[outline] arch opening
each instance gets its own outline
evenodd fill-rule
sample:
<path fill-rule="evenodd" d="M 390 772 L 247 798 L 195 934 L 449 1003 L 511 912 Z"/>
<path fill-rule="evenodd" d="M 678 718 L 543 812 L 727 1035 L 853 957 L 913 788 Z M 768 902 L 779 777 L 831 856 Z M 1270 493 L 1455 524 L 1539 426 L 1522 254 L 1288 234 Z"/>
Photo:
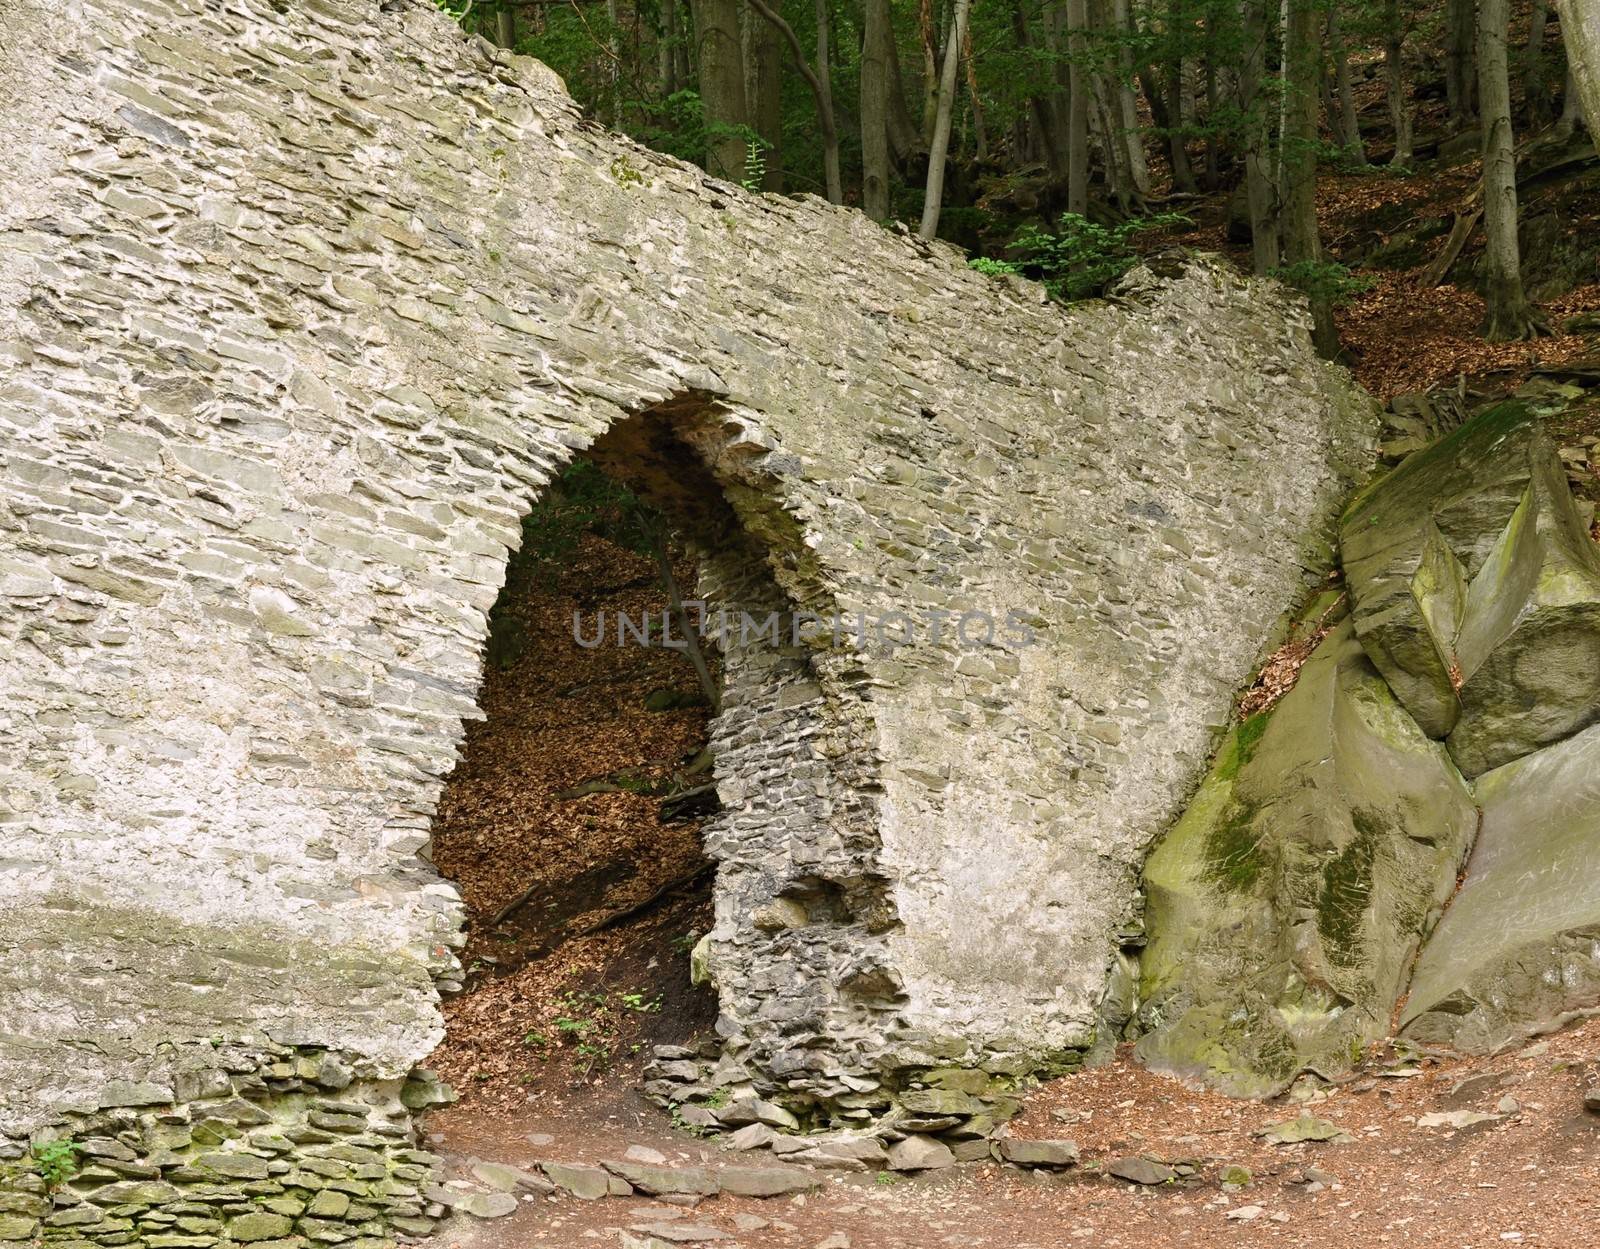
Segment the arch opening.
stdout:
<path fill-rule="evenodd" d="M 770 717 L 804 714 L 792 694 L 780 713 L 781 688 L 815 690 L 811 654 L 788 637 L 794 604 L 774 579 L 772 549 L 740 518 L 712 466 L 730 441 L 716 407 L 693 398 L 627 417 L 570 462 L 535 500 L 491 617 L 478 706 L 439 806 L 429 854 L 436 868 L 461 891 L 467 914 L 459 991 L 445 1001 L 446 1039 L 429 1063 L 471 1103 L 550 1102 L 575 1085 L 605 1081 L 623 1090 L 646 1086 L 656 1048 L 668 1045 L 710 1059 L 720 1050 L 717 990 L 691 980 L 691 952 L 714 928 L 733 935 L 747 898 L 794 890 L 794 874 L 772 863 L 787 856 L 784 828 L 824 814 L 797 799 L 794 787 L 822 789 L 810 740 L 777 731 Z M 772 636 L 749 634 L 774 614 L 782 623 Z"/>

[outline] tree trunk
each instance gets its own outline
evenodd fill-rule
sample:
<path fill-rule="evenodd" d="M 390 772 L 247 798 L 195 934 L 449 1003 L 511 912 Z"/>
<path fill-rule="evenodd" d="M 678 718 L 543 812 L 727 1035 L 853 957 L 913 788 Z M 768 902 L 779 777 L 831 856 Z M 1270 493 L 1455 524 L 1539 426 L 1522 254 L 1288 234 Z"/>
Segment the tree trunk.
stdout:
<path fill-rule="evenodd" d="M 820 113 L 826 117 L 824 128 L 824 166 L 827 197 L 831 203 L 842 204 L 843 200 L 839 144 L 832 98 L 831 37 L 831 20 L 829 10 L 829 0 L 814 0 L 817 45 L 816 92 Z"/>
<path fill-rule="evenodd" d="M 1087 24 L 1087 0 L 1066 0 L 1066 35 L 1069 63 L 1067 151 L 1068 155 L 1067 212 L 1086 215 L 1088 206 L 1089 160 L 1090 74 L 1084 55 Z"/>
<path fill-rule="evenodd" d="M 1478 46 L 1479 97 L 1483 129 L 1483 178 L 1487 264 L 1485 336 L 1491 341 L 1517 341 L 1535 336 L 1540 328 L 1536 313 L 1526 299 L 1520 275 L 1514 133 L 1511 125 L 1507 34 L 1509 22 L 1509 0 L 1480 0 Z"/>
<path fill-rule="evenodd" d="M 1280 10 L 1272 0 L 1245 0 L 1242 7 L 1243 49 L 1237 83 L 1239 110 L 1243 120 L 1246 191 L 1251 225 L 1253 270 L 1262 276 L 1279 267 L 1281 259 L 1278 191 L 1272 170 L 1272 111 L 1263 89 L 1266 54 Z"/>
<path fill-rule="evenodd" d="M 1327 32 L 1330 54 L 1334 62 L 1336 87 L 1339 105 L 1340 133 L 1341 145 L 1349 158 L 1357 165 L 1364 166 L 1368 163 L 1360 130 L 1347 46 L 1339 19 L 1338 0 L 1328 7 Z"/>
<path fill-rule="evenodd" d="M 1467 129 L 1475 117 L 1474 95 L 1477 81 L 1474 64 L 1476 0 L 1447 0 L 1446 17 L 1446 87 L 1451 121 L 1458 130 Z"/>
<path fill-rule="evenodd" d="M 1150 195 L 1151 185 L 1149 168 L 1144 149 L 1135 96 L 1134 50 L 1131 37 L 1134 33 L 1132 12 L 1129 0 L 1112 0 L 1112 20 L 1118 49 L 1119 77 L 1117 88 L 1118 119 L 1128 157 L 1129 171 L 1137 194 L 1142 198 Z"/>
<path fill-rule="evenodd" d="M 1284 36 L 1284 123 L 1281 139 L 1283 178 L 1282 201 L 1283 260 L 1290 266 L 1313 266 L 1323 262 L 1316 206 L 1318 80 L 1320 76 L 1319 0 L 1288 0 Z M 1313 335 L 1319 354 L 1331 359 L 1338 351 L 1337 331 L 1333 323 L 1331 299 L 1313 292 L 1310 299 L 1314 323 Z"/>
<path fill-rule="evenodd" d="M 1061 107 L 1061 91 L 1029 94 L 1027 105 L 1051 181 L 1067 186 L 1067 130 L 1065 112 Z M 1051 57 L 1051 83 L 1061 78 L 1061 49 L 1057 44 L 1053 21 L 1056 8 L 1047 5 L 1043 14 L 1043 45 Z M 1019 50 L 1026 51 L 1031 44 L 1023 0 L 1017 0 L 1011 11 L 1011 23 Z"/>
<path fill-rule="evenodd" d="M 660 94 L 663 99 L 675 94 L 679 88 L 677 45 L 679 41 L 678 23 L 679 7 L 678 0 L 662 0 L 660 35 L 658 45 L 658 81 Z"/>
<path fill-rule="evenodd" d="M 941 209 L 945 170 L 957 84 L 959 53 L 965 39 L 971 0 L 954 0 L 952 27 L 946 43 L 930 154 L 924 208 L 919 229 L 920 236 L 928 240 L 936 236 Z"/>
<path fill-rule="evenodd" d="M 918 12 L 920 40 L 923 56 L 923 73 L 922 146 L 930 150 L 936 121 L 939 99 L 939 70 L 937 28 L 937 15 L 933 0 L 920 0 Z"/>
<path fill-rule="evenodd" d="M 510 0 L 500 0 L 495 12 L 496 26 L 495 42 L 501 47 L 510 49 L 516 46 L 516 16 Z"/>
<path fill-rule="evenodd" d="M 1524 53 L 1523 74 L 1525 98 L 1531 127 L 1536 128 L 1550 121 L 1551 101 L 1545 76 L 1543 54 L 1549 16 L 1548 0 L 1534 0 L 1530 16 L 1529 34 Z"/>
<path fill-rule="evenodd" d="M 885 220 L 889 214 L 890 192 L 890 60 L 893 41 L 889 0 L 864 0 L 865 29 L 860 71 L 860 119 L 862 154 L 862 206 L 867 215 L 876 220 Z"/>
<path fill-rule="evenodd" d="M 1387 0 L 1385 12 L 1385 62 L 1387 102 L 1395 138 L 1395 150 L 1390 164 L 1397 167 L 1409 166 L 1413 158 L 1413 130 L 1412 113 L 1408 100 L 1403 58 L 1407 28 L 1401 0 Z"/>
<path fill-rule="evenodd" d="M 1569 87 L 1575 85 L 1577 90 L 1568 92 L 1568 112 L 1571 108 L 1570 100 L 1577 99 L 1591 136 L 1600 136 L 1600 7 L 1591 0 L 1556 0 L 1569 66 Z"/>
<path fill-rule="evenodd" d="M 803 48 L 792 26 L 764 0 L 748 0 L 752 7 L 777 29 L 789 47 L 798 68 L 812 90 L 822 131 L 827 197 L 831 203 L 843 203 L 839 163 L 839 142 L 832 102 L 830 72 L 827 51 L 825 0 L 817 0 L 819 24 L 818 39 L 818 58 L 823 77 L 806 62 Z"/>
<path fill-rule="evenodd" d="M 743 180 L 747 145 L 741 129 L 748 124 L 743 60 L 737 0 L 695 0 L 694 9 L 699 68 L 699 84 L 707 132 L 707 171 L 713 175 L 735 182 Z"/>
<path fill-rule="evenodd" d="M 978 83 L 973 52 L 971 30 L 969 22 L 962 51 L 970 100 L 975 143 L 974 158 L 977 163 L 984 163 L 988 157 L 988 146 L 985 119 Z"/>
<path fill-rule="evenodd" d="M 890 35 L 887 44 L 890 68 L 888 119 L 891 147 L 896 161 L 904 163 L 914 154 L 923 150 L 920 131 L 912 119 L 907 104 L 902 66 L 898 53 L 898 46 L 893 34 L 891 22 Z"/>
<path fill-rule="evenodd" d="M 745 11 L 745 59 L 747 100 L 751 125 L 763 142 L 761 190 L 776 193 L 783 191 L 781 84 L 781 33 L 751 7 Z"/>
<path fill-rule="evenodd" d="M 1165 96 L 1169 153 L 1174 189 L 1186 193 L 1195 193 L 1197 188 L 1187 149 L 1185 98 L 1185 53 L 1183 27 L 1183 0 L 1168 0 L 1166 10 L 1168 48 L 1165 65 Z"/>

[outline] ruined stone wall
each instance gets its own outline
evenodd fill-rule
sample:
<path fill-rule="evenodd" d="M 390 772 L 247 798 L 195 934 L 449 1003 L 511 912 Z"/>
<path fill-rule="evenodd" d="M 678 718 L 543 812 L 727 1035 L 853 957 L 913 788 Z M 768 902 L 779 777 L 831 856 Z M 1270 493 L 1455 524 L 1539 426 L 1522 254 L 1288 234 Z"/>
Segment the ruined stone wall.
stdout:
<path fill-rule="evenodd" d="M 825 1079 L 938 1061 L 1026 1066 L 1088 1044 L 1118 944 L 1137 921 L 1139 859 L 1193 784 L 1236 687 L 1303 579 L 1368 437 L 1369 405 L 1311 353 L 1302 309 L 1215 262 L 1132 275 L 1115 301 L 1061 310 L 1028 284 L 972 273 L 956 255 L 817 202 L 754 197 L 584 123 L 548 71 L 467 40 L 432 8 L 337 0 L 10 0 L 0 46 L 0 871 L 0 1127 L 17 1139 L 69 1109 L 97 1114 L 118 1081 L 137 1081 L 175 1102 L 216 1044 L 269 1070 L 284 1046 L 342 1053 L 363 1082 L 400 1078 L 439 1038 L 434 978 L 451 974 L 460 901 L 418 854 L 478 683 L 485 622 L 522 514 L 554 467 L 628 414 L 691 399 L 697 444 L 789 602 L 800 609 L 1024 612 L 1040 644 L 963 650 L 952 639 L 813 656 L 804 699 L 826 767 L 803 837 L 772 838 L 761 871 L 729 872 L 710 951 L 730 1038 L 765 1080 Z M 772 797 L 751 726 L 728 722 L 724 794 Z M 795 1020 L 762 1016 L 778 1000 L 811 1002 Z M 838 960 L 859 963 L 854 1006 Z"/>

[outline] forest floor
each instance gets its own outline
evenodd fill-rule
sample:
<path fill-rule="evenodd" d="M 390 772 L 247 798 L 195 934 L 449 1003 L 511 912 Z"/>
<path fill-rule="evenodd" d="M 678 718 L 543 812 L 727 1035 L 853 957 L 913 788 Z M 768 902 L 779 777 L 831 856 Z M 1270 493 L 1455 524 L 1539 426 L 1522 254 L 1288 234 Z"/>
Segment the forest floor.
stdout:
<path fill-rule="evenodd" d="M 1011 1131 L 1020 1137 L 1073 1138 L 1084 1151 L 1080 1167 L 1050 1176 L 982 1162 L 885 1181 L 872 1173 L 822 1173 L 822 1187 L 803 1195 L 762 1199 L 721 1195 L 691 1208 L 641 1197 L 581 1201 L 566 1194 L 525 1197 L 513 1216 L 492 1222 L 454 1221 L 433 1238 L 436 1249 L 571 1249 L 590 1244 L 631 1249 L 702 1241 L 727 1249 L 1056 1249 L 1079 1244 L 1098 1247 L 1342 1245 L 1469 1249 L 1523 1242 L 1572 1249 L 1600 1244 L 1600 1117 L 1583 1109 L 1600 1047 L 1600 1023 L 1588 1023 L 1492 1060 L 1377 1063 L 1370 1075 L 1305 1106 L 1241 1102 L 1189 1089 L 1126 1060 L 1045 1085 L 1034 1092 Z M 546 1161 L 601 1163 L 638 1146 L 656 1149 L 675 1165 L 717 1165 L 731 1160 L 716 1144 L 673 1131 L 662 1114 L 618 1078 L 591 1087 L 582 1098 L 505 1113 L 473 1100 L 434 1115 L 429 1125 L 462 1170 L 473 1157 L 527 1166 Z M 1194 1167 L 1194 1175 L 1146 1188 L 1104 1174 L 1106 1163 L 1131 1154 Z M 1348 1139 L 1276 1146 L 1256 1132 L 1305 1113 L 1340 1128 Z M 1248 1167 L 1248 1185 L 1223 1186 L 1223 1169 Z"/>
<path fill-rule="evenodd" d="M 473 725 L 435 827 L 435 862 L 461 889 L 473 919 L 464 956 L 466 991 L 445 1003 L 448 1037 L 431 1064 L 462 1098 L 426 1121 L 433 1145 L 462 1176 L 475 1158 L 527 1167 L 543 1162 L 598 1163 L 644 1146 L 677 1163 L 728 1163 L 717 1143 L 679 1130 L 637 1090 L 652 1047 L 710 1038 L 715 996 L 688 983 L 688 950 L 710 924 L 710 875 L 695 820 L 662 818 L 661 795 L 694 782 L 686 772 L 706 741 L 708 713 L 684 656 L 658 647 L 576 644 L 571 614 L 661 613 L 666 604 L 647 559 L 591 535 L 567 561 L 519 566 L 498 609 L 482 701 L 487 718 Z M 1490 1059 L 1375 1060 L 1369 1073 L 1308 1106 L 1232 1102 L 1120 1061 L 1036 1088 L 1010 1130 L 1021 1137 L 1071 1137 L 1084 1151 L 1081 1166 L 1052 1176 L 981 1162 L 908 1177 L 826 1172 L 812 1193 L 770 1199 L 718 1196 L 694 1208 L 637 1197 L 584 1201 L 567 1194 L 525 1196 L 510 1218 L 451 1221 L 429 1243 L 437 1249 L 648 1249 L 703 1240 L 732 1249 L 1055 1249 L 1059 1246 L 1348 1244 L 1358 1246 L 1600 1245 L 1600 1116 L 1583 1109 L 1600 1051 L 1600 1020 Z M 1513 392 L 1560 400 L 1550 423 L 1580 493 L 1600 499 L 1600 338 L 1592 331 L 1491 346 L 1477 336 L 1483 303 L 1466 285 L 1427 285 L 1420 276 L 1477 170 L 1470 165 L 1402 179 L 1376 170 L 1324 178 L 1321 209 L 1333 255 L 1351 260 L 1406 246 L 1408 231 L 1426 235 L 1406 267 L 1384 269 L 1337 314 L 1350 367 L 1381 400 L 1448 386 L 1474 406 Z M 1304 1112 L 1341 1127 L 1349 1139 L 1275 1146 L 1254 1133 Z M 1172 241 L 1231 252 L 1224 198 L 1193 205 L 1193 225 Z M 1108 1161 L 1136 1154 L 1194 1171 L 1150 1188 L 1105 1175 Z M 1553 328 L 1600 307 L 1598 273 L 1544 304 Z M 1554 206 L 1575 232 L 1600 231 L 1600 196 L 1572 199 Z M 1226 1166 L 1249 1168 L 1247 1186 L 1222 1185 Z M 1461 1111 L 1486 1116 L 1472 1123 L 1423 1117 Z M 1470 243 L 1456 269 L 1469 272 L 1479 243 Z"/>

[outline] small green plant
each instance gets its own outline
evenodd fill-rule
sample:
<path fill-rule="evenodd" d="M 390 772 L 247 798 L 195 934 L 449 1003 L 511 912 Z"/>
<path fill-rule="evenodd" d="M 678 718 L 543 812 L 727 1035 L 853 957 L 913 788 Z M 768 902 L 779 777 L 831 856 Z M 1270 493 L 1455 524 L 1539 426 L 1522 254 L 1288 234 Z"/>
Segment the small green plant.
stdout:
<path fill-rule="evenodd" d="M 540 1031 L 528 1031 L 521 1042 L 526 1048 L 547 1049 L 551 1044 L 550 1038 Z"/>
<path fill-rule="evenodd" d="M 1272 270 L 1271 275 L 1301 291 L 1314 300 L 1326 299 L 1336 306 L 1347 303 L 1356 296 L 1371 288 L 1374 280 L 1370 275 L 1356 275 L 1345 265 L 1330 261 L 1301 261 Z"/>
<path fill-rule="evenodd" d="M 712 1129 L 688 1123 L 682 1116 L 681 1107 L 677 1105 L 672 1105 L 670 1113 L 671 1126 L 676 1130 L 695 1137 L 706 1137 L 712 1133 Z"/>
<path fill-rule="evenodd" d="M 741 185 L 747 191 L 756 192 L 761 190 L 766 174 L 765 144 L 757 135 L 747 138 L 745 167 Z"/>
<path fill-rule="evenodd" d="M 1191 223 L 1182 214 L 1164 213 L 1107 226 L 1077 214 L 1065 213 L 1059 219 L 1057 232 L 1051 233 L 1032 225 L 1021 232 L 1010 247 L 1015 259 L 978 258 L 969 262 L 972 268 L 991 275 L 1012 274 L 1041 281 L 1052 298 L 1068 303 L 1100 294 L 1108 284 L 1137 264 L 1138 256 L 1131 244 L 1136 234 Z"/>
<path fill-rule="evenodd" d="M 611 174 L 618 184 L 623 186 L 634 185 L 642 185 L 645 181 L 644 175 L 632 163 L 625 154 L 614 159 L 610 167 Z"/>
<path fill-rule="evenodd" d="M 605 1042 L 579 1042 L 576 1048 L 580 1078 L 586 1078 L 598 1067 L 602 1069 L 609 1065 L 611 1054 L 610 1048 Z"/>
<path fill-rule="evenodd" d="M 899 1182 L 903 1177 L 895 1172 L 885 1171 L 878 1171 L 874 1179 L 875 1184 L 881 1187 L 889 1187 Z"/>
<path fill-rule="evenodd" d="M 31 1151 L 35 1168 L 50 1190 L 54 1190 L 77 1172 L 83 1147 L 75 1141 L 64 1139 L 34 1145 Z"/>
<path fill-rule="evenodd" d="M 715 1089 L 706 1099 L 706 1105 L 711 1109 L 720 1109 L 728 1104 L 731 1098 L 731 1090 L 725 1086 Z"/>

